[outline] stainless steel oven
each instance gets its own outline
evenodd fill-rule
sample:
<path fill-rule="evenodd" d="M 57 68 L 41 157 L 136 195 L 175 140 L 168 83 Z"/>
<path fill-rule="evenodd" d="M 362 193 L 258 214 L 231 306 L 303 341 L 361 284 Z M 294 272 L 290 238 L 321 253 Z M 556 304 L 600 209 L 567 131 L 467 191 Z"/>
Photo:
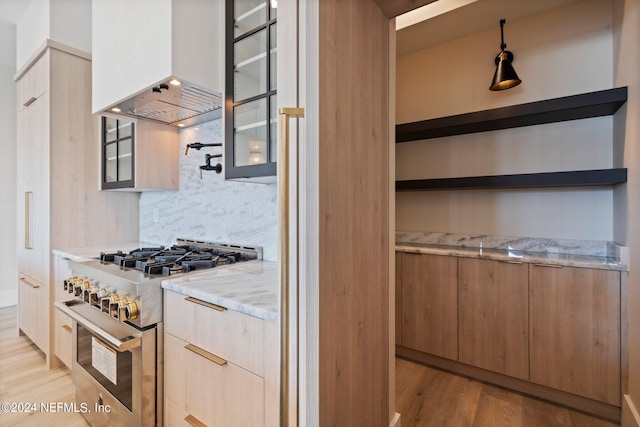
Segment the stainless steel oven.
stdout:
<path fill-rule="evenodd" d="M 159 399 L 162 394 L 156 392 L 161 386 L 161 378 L 155 374 L 162 371 L 162 322 L 146 329 L 138 329 L 108 316 L 103 316 L 101 312 L 79 300 L 71 300 L 66 302 L 56 303 L 58 308 L 73 319 L 73 355 L 72 378 L 76 388 L 76 400 L 86 419 L 92 426 L 149 426 L 162 425 L 162 403 Z"/>
<path fill-rule="evenodd" d="M 129 427 L 163 426 L 163 306 L 161 282 L 164 278 L 228 264 L 262 258 L 262 248 L 250 246 L 179 239 L 172 247 L 140 248 L 130 252 L 100 253 L 100 259 L 81 261 L 69 261 L 69 267 L 74 275 L 64 281 L 64 288 L 69 294 L 70 300 L 55 303 L 55 307 L 73 319 L 73 352 L 72 377 L 76 390 L 76 400 L 86 420 L 93 426 L 118 426 Z"/>

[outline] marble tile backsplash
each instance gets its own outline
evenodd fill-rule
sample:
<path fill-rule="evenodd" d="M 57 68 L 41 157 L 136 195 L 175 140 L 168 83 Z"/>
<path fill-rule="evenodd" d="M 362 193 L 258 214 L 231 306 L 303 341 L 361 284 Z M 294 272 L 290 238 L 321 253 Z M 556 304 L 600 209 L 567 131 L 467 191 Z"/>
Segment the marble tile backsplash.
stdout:
<path fill-rule="evenodd" d="M 150 242 L 168 245 L 174 243 L 177 238 L 184 238 L 262 246 L 264 260 L 277 261 L 277 185 L 271 185 L 224 181 L 223 174 L 217 174 L 213 171 L 203 171 L 201 180 L 199 166 L 205 164 L 205 153 L 216 154 L 222 152 L 222 147 L 204 148 L 200 151 L 190 150 L 188 155 L 184 155 L 186 145 L 194 142 L 209 143 L 222 142 L 222 120 L 218 119 L 185 129 L 180 131 L 180 148 L 179 191 L 142 192 L 140 200 L 140 241 Z"/>

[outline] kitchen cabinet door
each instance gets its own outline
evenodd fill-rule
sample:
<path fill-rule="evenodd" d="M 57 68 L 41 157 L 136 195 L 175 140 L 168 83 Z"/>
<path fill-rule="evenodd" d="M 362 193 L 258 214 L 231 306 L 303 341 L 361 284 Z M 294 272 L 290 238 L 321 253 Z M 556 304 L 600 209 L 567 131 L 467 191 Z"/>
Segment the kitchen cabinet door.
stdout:
<path fill-rule="evenodd" d="M 111 116 L 101 116 L 101 146 L 102 190 L 113 190 L 141 191 L 150 190 L 178 190 L 179 148 L 179 132 L 176 128 L 162 124 L 144 120 L 136 121 L 125 117 Z"/>
<path fill-rule="evenodd" d="M 49 150 L 48 146 L 49 142 L 48 131 L 49 122 L 47 116 L 49 95 L 46 93 L 18 112 L 18 146 L 17 160 L 18 164 L 17 182 L 18 260 L 20 272 L 42 283 L 48 283 L 49 271 L 49 226 L 47 213 L 49 209 L 49 195 L 48 164 L 45 160 Z"/>
<path fill-rule="evenodd" d="M 513 263 L 500 261 L 465 258 L 460 258 L 459 263 L 459 361 L 467 364 L 525 380 L 529 378 L 528 281 L 528 265 L 523 263 Z"/>
<path fill-rule="evenodd" d="M 226 10 L 226 56 L 225 73 L 226 77 L 225 128 L 225 179 L 272 183 L 275 182 L 277 153 L 276 140 L 277 118 L 276 114 L 277 96 L 276 64 L 277 60 L 277 9 L 274 2 L 263 0 L 227 0 L 225 4 Z"/>
<path fill-rule="evenodd" d="M 48 288 L 42 284 L 30 278 L 20 274 L 18 286 L 18 297 L 19 301 L 18 312 L 18 327 L 20 331 L 26 335 L 41 349 L 46 349 L 48 345 L 49 332 L 47 327 L 48 323 L 48 312 L 47 308 L 48 300 Z"/>
<path fill-rule="evenodd" d="M 402 319 L 401 342 L 402 346 L 450 359 L 457 360 L 458 356 L 458 325 L 457 258 L 445 256 L 420 254 L 402 253 Z"/>
<path fill-rule="evenodd" d="M 530 277 L 530 378 L 533 382 L 614 405 L 620 406 L 620 272 L 580 268 L 531 265 L 529 273 Z"/>

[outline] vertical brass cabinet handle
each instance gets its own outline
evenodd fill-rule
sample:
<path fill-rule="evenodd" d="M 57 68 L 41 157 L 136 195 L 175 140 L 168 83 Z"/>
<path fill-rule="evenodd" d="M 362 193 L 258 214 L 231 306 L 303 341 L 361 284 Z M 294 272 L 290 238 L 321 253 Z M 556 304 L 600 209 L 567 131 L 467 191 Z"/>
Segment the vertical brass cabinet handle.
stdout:
<path fill-rule="evenodd" d="M 20 281 L 34 289 L 38 289 L 40 286 L 40 285 L 32 283 L 29 281 L 24 277 L 20 277 L 19 279 Z"/>
<path fill-rule="evenodd" d="M 30 238 L 30 210 L 31 200 L 33 192 L 29 191 L 25 191 L 25 231 L 24 248 L 28 250 L 32 250 Z"/>
<path fill-rule="evenodd" d="M 189 415 L 184 418 L 184 419 L 187 423 L 194 427 L 207 427 L 207 425 L 202 422 L 192 415 Z"/>
<path fill-rule="evenodd" d="M 221 366 L 228 364 L 226 360 L 220 357 L 192 344 L 187 344 L 189 345 L 185 345 L 185 349 L 186 349 L 207 359 Z"/>
<path fill-rule="evenodd" d="M 289 343 L 289 257 L 289 149 L 290 142 L 289 123 L 290 117 L 304 117 L 304 108 L 280 108 L 278 119 L 278 158 L 277 167 L 279 227 L 279 258 L 280 302 L 280 395 L 280 426 L 288 426 L 289 377 L 288 373 L 289 357 L 288 351 Z"/>
<path fill-rule="evenodd" d="M 218 311 L 226 311 L 227 309 L 228 308 L 211 303 L 192 297 L 186 297 L 185 300 L 190 302 L 204 306 Z"/>
<path fill-rule="evenodd" d="M 68 325 L 62 325 L 62 328 L 68 332 L 70 333 L 72 332 L 72 328 Z"/>

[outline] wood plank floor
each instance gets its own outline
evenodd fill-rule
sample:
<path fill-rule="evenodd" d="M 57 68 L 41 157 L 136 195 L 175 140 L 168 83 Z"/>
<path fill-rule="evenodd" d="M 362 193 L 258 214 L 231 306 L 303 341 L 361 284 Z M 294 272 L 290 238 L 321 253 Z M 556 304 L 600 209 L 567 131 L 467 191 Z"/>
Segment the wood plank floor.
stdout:
<path fill-rule="evenodd" d="M 554 405 L 525 395 L 421 365 L 396 357 L 396 411 L 400 413 L 402 427 L 448 426 L 491 427 L 553 427 L 557 426 L 570 427 L 616 427 L 616 424 L 559 406 Z"/>
<path fill-rule="evenodd" d="M 75 401 L 74 388 L 67 368 L 46 369 L 44 355 L 26 336 L 17 336 L 16 306 L 0 308 L 0 403 L 35 403 L 37 407 L 36 412 L 22 413 L 0 411 L 0 425 L 4 427 L 13 426 L 57 426 L 72 427 L 88 425 L 80 414 L 72 412 L 41 412 L 41 403 L 62 403 L 71 404 Z"/>

